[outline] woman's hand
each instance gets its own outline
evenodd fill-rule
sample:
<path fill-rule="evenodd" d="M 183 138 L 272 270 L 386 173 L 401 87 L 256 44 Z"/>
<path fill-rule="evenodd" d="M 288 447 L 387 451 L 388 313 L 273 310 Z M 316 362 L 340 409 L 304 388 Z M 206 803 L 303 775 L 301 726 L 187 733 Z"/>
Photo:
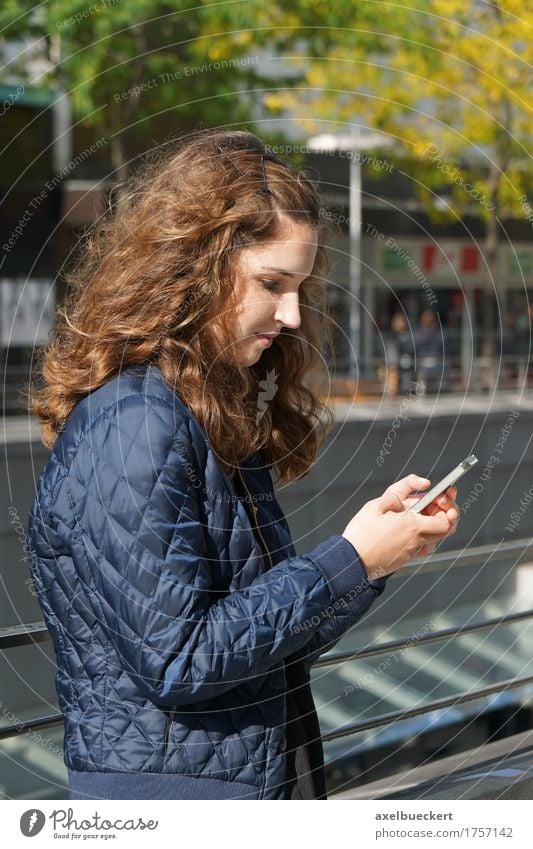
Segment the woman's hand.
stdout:
<path fill-rule="evenodd" d="M 459 508 L 455 502 L 456 488 L 451 487 L 438 497 L 420 515 L 408 510 L 418 499 L 411 494 L 417 490 L 427 489 L 431 483 L 426 479 L 412 474 L 388 487 L 380 498 L 369 501 L 349 522 L 342 535 L 351 542 L 362 559 L 369 579 L 373 579 L 391 574 L 415 557 L 429 555 L 444 537 L 454 533 L 459 516 Z"/>

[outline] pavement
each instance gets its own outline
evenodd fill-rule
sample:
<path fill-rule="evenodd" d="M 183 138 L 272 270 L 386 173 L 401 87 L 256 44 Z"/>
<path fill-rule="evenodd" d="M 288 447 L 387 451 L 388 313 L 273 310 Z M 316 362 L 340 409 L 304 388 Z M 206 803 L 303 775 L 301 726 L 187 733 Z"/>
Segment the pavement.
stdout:
<path fill-rule="evenodd" d="M 489 414 L 513 410 L 533 411 L 533 392 L 501 391 L 494 393 L 442 393 L 438 395 L 426 395 L 422 397 L 415 395 L 381 396 L 369 399 L 354 400 L 334 399 L 331 405 L 337 419 L 359 420 L 392 419 L 402 410 L 411 418 L 432 418 L 436 416 L 454 416 L 468 414 Z"/>
<path fill-rule="evenodd" d="M 391 420 L 402 411 L 412 419 L 424 419 L 442 416 L 456 416 L 468 414 L 490 414 L 512 410 L 533 411 L 533 392 L 499 391 L 492 393 L 442 393 L 438 395 L 427 395 L 423 397 L 414 394 L 391 397 L 385 395 L 352 399 L 344 399 L 337 396 L 326 400 L 338 422 L 356 420 Z M 34 417 L 22 416 L 0 417 L 0 442 L 6 443 L 15 442 L 40 441 L 40 429 L 38 421 Z"/>

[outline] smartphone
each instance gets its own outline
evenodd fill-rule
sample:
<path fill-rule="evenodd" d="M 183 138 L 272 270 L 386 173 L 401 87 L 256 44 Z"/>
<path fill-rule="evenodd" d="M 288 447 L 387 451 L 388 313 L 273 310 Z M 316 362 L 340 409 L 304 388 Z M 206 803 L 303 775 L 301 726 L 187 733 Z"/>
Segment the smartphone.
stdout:
<path fill-rule="evenodd" d="M 474 466 L 478 461 L 475 455 L 471 454 L 447 475 L 443 478 L 417 501 L 413 506 L 408 509 L 418 513 L 424 509 L 449 487 L 453 485 L 457 480 Z"/>

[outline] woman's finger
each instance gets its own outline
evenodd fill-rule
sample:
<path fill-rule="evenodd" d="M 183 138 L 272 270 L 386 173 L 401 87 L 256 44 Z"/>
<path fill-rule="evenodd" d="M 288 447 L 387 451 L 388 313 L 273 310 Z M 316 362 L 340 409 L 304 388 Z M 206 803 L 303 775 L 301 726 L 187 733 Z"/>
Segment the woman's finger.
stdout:
<path fill-rule="evenodd" d="M 436 545 L 428 545 L 420 548 L 415 556 L 418 558 L 424 558 L 429 556 L 435 552 Z"/>
<path fill-rule="evenodd" d="M 436 498 L 433 503 L 437 504 L 441 509 L 446 510 L 452 507 L 456 508 L 457 506 L 455 499 L 457 495 L 455 488 L 450 488 Z"/>
<path fill-rule="evenodd" d="M 386 493 L 389 493 L 397 497 L 403 502 L 418 490 L 426 490 L 430 485 L 430 481 L 426 478 L 421 477 L 415 474 L 411 474 L 387 487 Z"/>
<path fill-rule="evenodd" d="M 440 510 L 447 513 L 450 510 L 454 510 L 459 517 L 460 513 L 460 509 L 455 500 L 457 493 L 455 487 L 450 487 L 446 491 L 435 498 L 428 507 L 421 512 L 426 515 L 434 515 Z"/>
<path fill-rule="evenodd" d="M 460 516 L 460 509 L 455 501 L 449 498 L 445 498 L 441 503 L 437 500 L 432 502 L 425 508 L 421 511 L 421 515 L 432 516 L 436 515 L 441 512 L 448 513 L 449 509 L 455 511 L 456 516 Z M 421 499 L 416 497 L 407 499 L 404 502 L 405 509 L 407 510 Z"/>

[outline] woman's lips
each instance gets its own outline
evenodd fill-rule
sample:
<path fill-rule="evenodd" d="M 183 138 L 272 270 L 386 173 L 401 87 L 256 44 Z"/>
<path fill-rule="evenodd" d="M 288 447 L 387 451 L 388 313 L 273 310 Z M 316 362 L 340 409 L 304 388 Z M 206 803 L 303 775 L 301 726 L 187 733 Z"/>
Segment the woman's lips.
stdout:
<path fill-rule="evenodd" d="M 275 337 L 259 334 L 255 334 L 259 340 L 263 342 L 266 346 L 272 344 L 273 338 Z"/>

